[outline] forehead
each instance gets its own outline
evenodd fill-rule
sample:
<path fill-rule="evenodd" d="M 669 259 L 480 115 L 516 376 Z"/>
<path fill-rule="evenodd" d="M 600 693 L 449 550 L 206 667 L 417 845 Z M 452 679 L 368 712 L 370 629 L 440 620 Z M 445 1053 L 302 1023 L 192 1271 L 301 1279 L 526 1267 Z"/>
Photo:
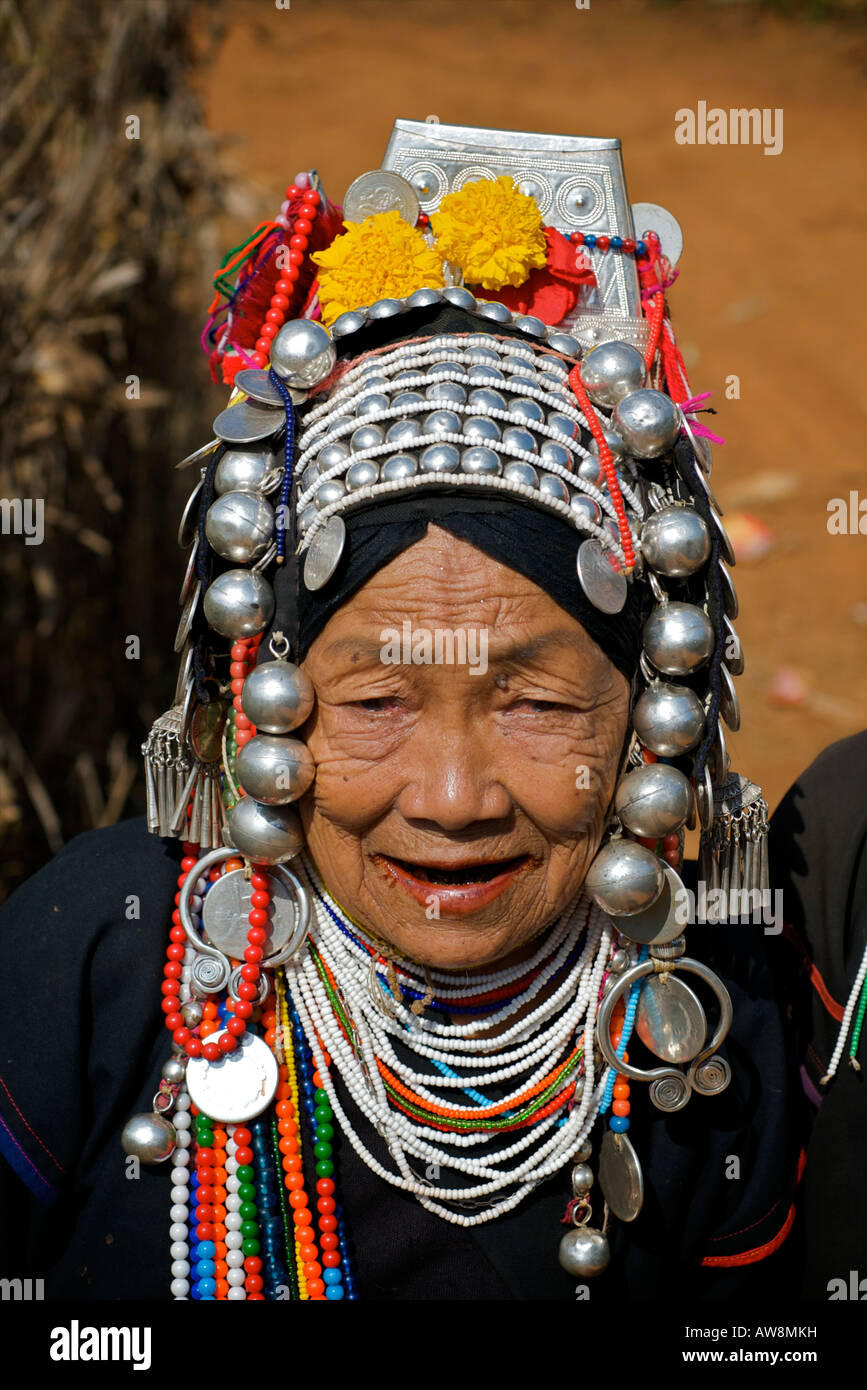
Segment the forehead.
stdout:
<path fill-rule="evenodd" d="M 452 534 L 432 525 L 425 536 L 377 572 L 330 619 L 310 651 L 330 662 L 357 664 L 369 651 L 378 654 L 382 627 L 411 622 L 414 628 L 476 628 L 485 630 L 491 660 L 532 660 L 537 657 L 557 658 L 558 652 L 574 662 L 576 651 L 605 667 L 609 662 L 581 625 L 534 582 Z"/>

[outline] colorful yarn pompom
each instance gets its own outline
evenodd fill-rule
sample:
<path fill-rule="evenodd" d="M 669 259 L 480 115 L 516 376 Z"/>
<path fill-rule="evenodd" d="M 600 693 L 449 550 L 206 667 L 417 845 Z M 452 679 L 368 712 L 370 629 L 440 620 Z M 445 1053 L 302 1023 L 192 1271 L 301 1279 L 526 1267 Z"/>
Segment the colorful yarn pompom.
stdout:
<path fill-rule="evenodd" d="M 437 240 L 437 249 L 443 258 L 459 268 L 466 282 L 496 291 L 507 285 L 517 287 L 525 281 L 531 270 L 544 267 L 547 259 L 547 243 L 540 210 L 532 197 L 518 192 L 510 175 L 502 175 L 494 180 L 481 179 L 466 183 L 461 189 L 443 198 L 439 210 L 431 216 L 431 225 Z"/>

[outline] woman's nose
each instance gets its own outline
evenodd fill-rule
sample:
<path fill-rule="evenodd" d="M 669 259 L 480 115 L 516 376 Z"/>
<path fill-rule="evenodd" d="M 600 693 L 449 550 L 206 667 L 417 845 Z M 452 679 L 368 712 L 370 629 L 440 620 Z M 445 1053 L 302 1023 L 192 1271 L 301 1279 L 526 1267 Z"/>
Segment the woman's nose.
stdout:
<path fill-rule="evenodd" d="M 408 761 L 403 788 L 395 805 L 407 821 L 424 822 L 450 832 L 460 831 L 477 822 L 503 820 L 512 808 L 512 799 L 507 789 L 497 777 L 476 726 L 468 725 L 420 729 L 411 747 L 404 750 Z"/>

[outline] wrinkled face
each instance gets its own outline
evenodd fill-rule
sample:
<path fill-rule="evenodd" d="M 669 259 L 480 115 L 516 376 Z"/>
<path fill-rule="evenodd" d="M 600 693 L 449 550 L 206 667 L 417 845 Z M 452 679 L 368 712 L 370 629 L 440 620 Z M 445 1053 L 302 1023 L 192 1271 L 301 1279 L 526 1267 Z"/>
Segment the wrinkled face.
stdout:
<path fill-rule="evenodd" d="M 384 567 L 330 619 L 303 662 L 316 688 L 317 702 L 304 734 L 317 766 L 315 784 L 300 804 L 308 846 L 331 893 L 355 920 L 394 946 L 396 954 L 448 970 L 480 965 L 506 957 L 551 922 L 577 892 L 602 838 L 628 722 L 629 684 L 579 625 L 538 586 L 447 532 L 431 526 L 425 537 Z"/>

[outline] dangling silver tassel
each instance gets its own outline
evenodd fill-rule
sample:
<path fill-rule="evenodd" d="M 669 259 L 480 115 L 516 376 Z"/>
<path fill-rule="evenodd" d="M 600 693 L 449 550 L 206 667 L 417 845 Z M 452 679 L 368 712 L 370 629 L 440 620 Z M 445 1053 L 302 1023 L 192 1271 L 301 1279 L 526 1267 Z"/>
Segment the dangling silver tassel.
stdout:
<path fill-rule="evenodd" d="M 702 832 L 700 839 L 699 862 L 699 876 L 708 886 L 708 890 L 721 887 L 729 900 L 737 892 L 739 904 L 744 905 L 746 893 L 750 911 L 764 903 L 769 886 L 767 842 L 768 826 L 768 806 L 761 793 L 761 788 L 744 777 L 732 772 L 722 785 L 715 784 L 713 788 L 713 821 L 710 829 Z"/>
<path fill-rule="evenodd" d="M 179 789 L 187 780 L 193 761 L 182 737 L 183 706 L 175 705 L 155 721 L 142 748 L 145 764 L 148 832 L 166 837 L 173 834 L 172 825 Z"/>

